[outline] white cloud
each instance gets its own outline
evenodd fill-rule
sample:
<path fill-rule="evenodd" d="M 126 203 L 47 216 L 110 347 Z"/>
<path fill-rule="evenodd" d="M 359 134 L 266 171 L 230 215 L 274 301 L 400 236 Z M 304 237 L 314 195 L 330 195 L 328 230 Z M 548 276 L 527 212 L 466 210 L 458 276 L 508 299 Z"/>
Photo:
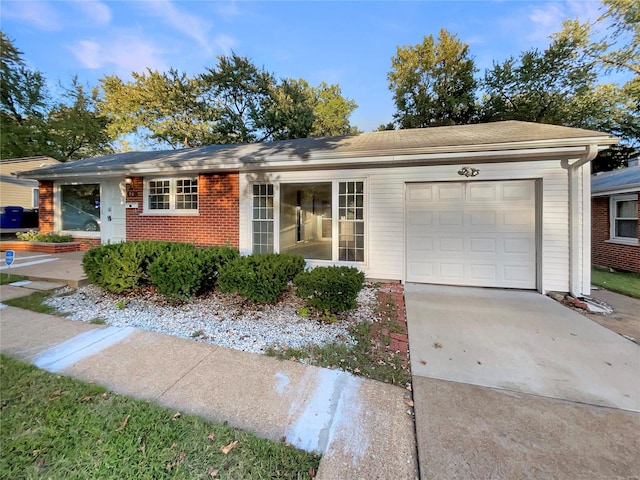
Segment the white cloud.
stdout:
<path fill-rule="evenodd" d="M 144 40 L 129 34 L 125 34 L 103 43 L 89 40 L 80 41 L 69 49 L 85 68 L 108 70 L 121 76 L 128 76 L 132 71 L 143 72 L 148 68 L 161 71 L 167 70 L 167 66 L 161 57 L 163 52 Z"/>
<path fill-rule="evenodd" d="M 233 49 L 237 45 L 237 41 L 233 37 L 223 34 L 218 34 L 214 39 L 213 43 L 217 48 L 223 55 L 229 55 Z"/>
<path fill-rule="evenodd" d="M 85 16 L 96 25 L 106 25 L 110 23 L 112 17 L 110 8 L 104 3 L 97 0 L 82 0 L 72 2 L 73 5 L 80 9 Z"/>
<path fill-rule="evenodd" d="M 212 54 L 212 50 L 208 35 L 212 27 L 212 24 L 201 19 L 194 15 L 180 10 L 169 0 L 157 0 L 144 3 L 145 10 L 159 17 L 176 30 L 195 40 L 208 54 Z"/>
<path fill-rule="evenodd" d="M 555 32 L 559 31 L 562 27 L 562 23 L 567 17 L 565 7 L 560 3 L 546 3 L 543 7 L 535 8 L 528 16 L 528 18 L 531 28 L 527 36 L 530 40 L 546 40 Z"/>
<path fill-rule="evenodd" d="M 2 4 L 2 17 L 6 19 L 15 19 L 29 24 L 42 30 L 54 31 L 62 29 L 57 11 L 49 2 L 41 1 L 4 1 Z"/>

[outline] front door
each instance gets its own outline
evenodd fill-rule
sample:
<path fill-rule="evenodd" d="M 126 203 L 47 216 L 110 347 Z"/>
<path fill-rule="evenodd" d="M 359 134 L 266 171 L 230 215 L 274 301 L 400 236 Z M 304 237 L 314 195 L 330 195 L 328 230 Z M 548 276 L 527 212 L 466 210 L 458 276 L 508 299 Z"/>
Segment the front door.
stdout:
<path fill-rule="evenodd" d="M 126 194 L 126 187 L 124 179 L 110 179 L 101 181 L 101 243 L 103 244 L 124 242 L 126 239 L 126 212 L 125 208 Z"/>

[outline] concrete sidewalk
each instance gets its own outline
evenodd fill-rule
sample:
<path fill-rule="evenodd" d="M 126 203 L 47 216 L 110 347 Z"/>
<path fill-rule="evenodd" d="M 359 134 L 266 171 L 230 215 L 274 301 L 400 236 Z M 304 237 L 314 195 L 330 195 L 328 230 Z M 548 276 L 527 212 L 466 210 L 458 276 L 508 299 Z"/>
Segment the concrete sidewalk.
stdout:
<path fill-rule="evenodd" d="M 194 414 L 252 432 L 275 441 L 283 439 L 301 449 L 323 453 L 317 479 L 414 479 L 418 477 L 413 417 L 407 413 L 409 393 L 401 388 L 357 377 L 341 371 L 324 369 L 233 350 L 137 329 L 96 326 L 5 306 L 0 312 L 0 352 L 54 372 L 102 385 L 115 392 L 151 401 L 183 413 Z"/>
<path fill-rule="evenodd" d="M 34 281 L 45 281 L 65 284 L 75 288 L 86 285 L 88 282 L 82 266 L 82 258 L 86 252 L 82 251 L 52 254 L 36 252 L 22 251 L 16 251 L 14 263 L 10 267 L 6 265 L 4 254 L 1 255 L 0 262 L 0 270 L 4 273 L 25 276 Z"/>

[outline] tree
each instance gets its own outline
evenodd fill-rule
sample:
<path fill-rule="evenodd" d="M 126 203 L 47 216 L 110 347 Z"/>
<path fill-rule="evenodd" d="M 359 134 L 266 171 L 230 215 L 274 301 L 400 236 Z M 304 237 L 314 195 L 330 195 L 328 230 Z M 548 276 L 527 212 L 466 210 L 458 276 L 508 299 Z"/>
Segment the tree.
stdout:
<path fill-rule="evenodd" d="M 607 20 L 611 21 L 611 32 L 605 39 L 600 53 L 595 56 L 605 65 L 618 70 L 623 69 L 628 69 L 636 75 L 634 83 L 640 82 L 640 3 L 636 0 L 603 0 L 603 4 L 608 8 L 598 22 Z"/>
<path fill-rule="evenodd" d="M 392 92 L 397 111 L 394 115 L 396 125 L 400 128 L 410 128 L 471 123 L 474 119 L 475 107 L 475 91 L 477 83 L 473 76 L 476 71 L 474 61 L 469 55 L 469 46 L 443 28 L 439 33 L 437 44 L 432 35 L 423 37 L 423 43 L 412 46 L 398 47 L 396 56 L 392 58 L 392 69 L 388 75 L 389 87 Z"/>
<path fill-rule="evenodd" d="M 62 161 L 68 161 L 108 154 L 114 152 L 111 144 L 112 138 L 107 131 L 108 119 L 96 111 L 96 106 L 98 99 L 98 88 L 93 88 L 89 93 L 74 77 L 71 87 L 66 89 L 64 96 L 67 102 L 60 102 L 48 112 L 46 126 L 48 150 L 51 156 Z"/>
<path fill-rule="evenodd" d="M 323 82 L 314 89 L 314 107 L 313 112 L 315 117 L 310 136 L 315 137 L 344 135 L 357 133 L 357 128 L 350 125 L 349 118 L 352 112 L 357 108 L 357 104 L 352 100 L 343 97 L 339 85 L 335 84 L 329 85 Z"/>
<path fill-rule="evenodd" d="M 15 47 L 10 39 L 0 32 L 0 53 L 1 61 L 0 94 L 1 99 L 0 114 L 0 155 L 1 159 L 43 155 L 50 156 L 63 162 L 112 152 L 111 139 L 106 129 L 108 121 L 96 112 L 96 105 L 98 90 L 93 88 L 89 94 L 74 78 L 70 87 L 65 89 L 63 97 L 56 103 L 50 99 L 44 76 L 38 71 L 29 68 L 22 56 L 22 52 Z"/>
<path fill-rule="evenodd" d="M 218 113 L 214 129 L 221 135 L 218 143 L 245 143 L 268 140 L 269 136 L 268 132 L 263 131 L 266 125 L 264 114 L 265 103 L 270 100 L 276 89 L 276 81 L 274 76 L 265 70 L 254 65 L 248 58 L 239 56 L 234 53 L 229 57 L 223 56 L 218 58 L 218 64 L 216 68 L 208 68 L 206 73 L 200 75 L 199 79 L 204 86 L 206 103 L 214 106 Z"/>
<path fill-rule="evenodd" d="M 549 47 L 542 52 L 536 49 L 523 52 L 518 59 L 511 57 L 501 64 L 494 63 L 493 68 L 485 72 L 484 82 L 485 94 L 482 100 L 482 109 L 481 118 L 486 121 L 505 120 L 519 120 L 544 123 L 567 124 L 567 115 L 571 116 L 575 105 L 580 103 L 581 97 L 590 95 L 597 77 L 593 64 L 585 59 L 579 52 L 579 48 L 582 43 L 582 31 L 562 36 L 557 36 Z M 569 126 L 586 126 L 581 124 Z"/>
<path fill-rule="evenodd" d="M 7 158 L 40 155 L 44 147 L 43 127 L 46 115 L 47 99 L 44 76 L 38 71 L 30 69 L 23 58 L 23 54 L 4 33 L 0 31 L 0 124 L 1 128 L 0 143 L 0 158 Z"/>
<path fill-rule="evenodd" d="M 104 96 L 99 108 L 111 121 L 110 132 L 117 136 L 132 134 L 140 135 L 151 145 L 168 145 L 172 148 L 216 144 L 247 143 L 349 133 L 352 129 L 347 118 L 356 107 L 355 102 L 342 97 L 339 86 L 322 84 L 316 89 L 303 80 L 285 79 L 278 81 L 274 75 L 252 63 L 248 58 L 234 54 L 218 58 L 217 65 L 192 78 L 173 69 L 166 73 L 148 70 L 145 74 L 132 73 L 133 80 L 125 83 L 115 75 L 101 79 Z"/>
<path fill-rule="evenodd" d="M 124 83 L 118 76 L 107 76 L 100 80 L 104 97 L 98 102 L 99 109 L 110 121 L 109 132 L 114 138 L 129 134 L 137 134 L 151 145 L 163 145 L 167 144 L 173 148 L 199 146 L 214 143 L 219 139 L 212 130 L 212 123 L 215 117 L 212 113 L 212 109 L 203 104 L 201 97 L 202 88 L 199 82 L 173 69 L 165 73 L 149 70 L 145 73 L 132 72 L 132 81 Z"/>

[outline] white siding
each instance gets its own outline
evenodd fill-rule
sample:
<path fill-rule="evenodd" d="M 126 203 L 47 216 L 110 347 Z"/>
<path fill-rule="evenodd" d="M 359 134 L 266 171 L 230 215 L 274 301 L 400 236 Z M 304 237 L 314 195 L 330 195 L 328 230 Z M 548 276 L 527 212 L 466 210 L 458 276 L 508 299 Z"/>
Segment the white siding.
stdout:
<path fill-rule="evenodd" d="M 367 261 L 362 267 L 369 278 L 405 280 L 405 238 L 404 211 L 405 183 L 410 182 L 460 181 L 465 179 L 457 173 L 463 164 L 420 167 L 404 167 L 296 172 L 281 172 L 259 176 L 261 181 L 282 182 L 331 180 L 338 179 L 365 179 L 367 191 Z M 540 291 L 569 291 L 569 199 L 567 171 L 561 167 L 559 160 L 509 163 L 473 164 L 481 173 L 468 181 L 488 180 L 532 179 L 541 182 L 542 199 L 540 204 L 542 222 L 540 236 L 541 250 L 538 254 L 538 266 L 541 270 L 542 284 L 537 286 Z M 251 249 L 251 191 L 249 187 L 256 175 L 243 173 L 240 177 L 241 202 L 240 207 L 240 249 L 248 253 Z"/>

